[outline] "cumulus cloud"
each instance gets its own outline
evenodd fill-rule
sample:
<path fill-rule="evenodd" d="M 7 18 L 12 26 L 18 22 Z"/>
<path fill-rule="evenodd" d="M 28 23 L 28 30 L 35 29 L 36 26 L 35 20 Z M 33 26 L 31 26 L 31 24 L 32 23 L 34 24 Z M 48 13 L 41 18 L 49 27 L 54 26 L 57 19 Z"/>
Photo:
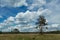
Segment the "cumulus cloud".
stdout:
<path fill-rule="evenodd" d="M 34 10 L 36 7 L 39 8 L 37 11 L 28 11 L 28 10 L 24 13 L 25 12 L 16 13 L 18 14 L 14 17 L 11 16 L 5 20 L 4 21 L 3 23 L 0 23 L 0 27 L 2 31 L 6 31 L 4 30 L 9 31 L 10 31 L 15 28 L 20 29 L 18 30 L 25 32 L 23 31 L 28 32 L 29 32 L 33 31 L 31 32 L 36 31 L 40 31 L 37 29 L 35 29 L 36 25 L 34 24 L 36 23 L 38 18 L 39 18 L 39 14 L 40 15 L 46 16 L 44 17 L 46 18 L 48 23 L 47 27 L 49 28 L 48 31 L 53 31 L 57 29 L 58 28 L 59 30 L 60 26 L 59 28 L 60 22 L 60 7 L 59 9 L 60 5 L 58 2 L 60 0 L 52 0 L 47 4 L 45 0 L 33 0 L 33 3 L 29 5 L 25 2 L 25 0 L 24 1 L 24 2 L 21 0 L 20 1 L 14 0 L 17 2 L 11 2 L 14 4 L 9 4 L 10 0 L 9 2 L 7 1 L 5 1 L 2 0 L 3 4 L 5 5 L 3 5 L 0 4 L 2 6 L 6 6 L 6 5 L 10 6 L 13 5 L 13 7 L 16 7 L 24 5 L 28 5 L 28 9 L 30 10 Z M 42 6 L 45 6 L 46 8 L 45 10 Z M 4 3 L 4 2 L 7 3 L 5 4 Z M 50 24 L 49 25 L 49 23 L 50 23 Z"/>
<path fill-rule="evenodd" d="M 5 31 L 5 29 L 9 31 L 10 30 L 11 32 L 11 29 L 16 28 L 20 29 L 21 31 L 26 30 L 29 32 L 30 30 L 35 29 L 32 31 L 36 30 L 34 31 L 39 31 L 34 27 L 38 26 L 34 24 L 36 23 L 38 18 L 39 18 L 39 15 L 43 15 L 47 13 L 48 9 L 42 10 L 39 9 L 37 12 L 33 11 L 34 12 L 26 11 L 25 13 L 21 12 L 19 13 L 14 17 L 11 16 L 5 20 L 4 21 L 3 23 L 0 23 L 0 27 L 1 26 L 3 31 Z M 49 12 L 50 14 L 50 11 Z M 29 29 L 29 30 L 28 31 L 28 29 Z"/>
<path fill-rule="evenodd" d="M 27 5 L 26 0 L 21 1 L 23 0 L 0 0 L 0 6 L 3 7 L 8 7 L 6 6 L 11 7 L 19 7 L 23 5 L 27 6 L 28 4 Z"/>
<path fill-rule="evenodd" d="M 47 32 L 52 31 L 56 31 L 60 30 L 60 26 L 59 28 L 60 24 L 52 24 L 50 25 L 46 25 L 45 27 L 49 28 L 47 29 L 45 28 L 44 32 L 45 31 L 49 31 Z"/>
<path fill-rule="evenodd" d="M 49 23 L 55 23 L 60 24 L 60 0 L 50 0 L 50 2 L 46 2 L 46 0 L 33 0 L 33 3 L 29 5 L 31 6 L 28 7 L 29 10 L 33 10 L 37 8 L 35 7 L 40 8 L 41 11 L 41 9 L 44 10 L 42 6 L 45 6 L 46 9 L 51 11 L 51 14 L 47 11 L 48 14 L 47 15 L 43 14 L 46 16 L 47 20 L 49 20 Z M 39 10 L 39 9 L 38 8 L 38 10 Z M 50 16 L 47 16 L 48 15 Z"/>

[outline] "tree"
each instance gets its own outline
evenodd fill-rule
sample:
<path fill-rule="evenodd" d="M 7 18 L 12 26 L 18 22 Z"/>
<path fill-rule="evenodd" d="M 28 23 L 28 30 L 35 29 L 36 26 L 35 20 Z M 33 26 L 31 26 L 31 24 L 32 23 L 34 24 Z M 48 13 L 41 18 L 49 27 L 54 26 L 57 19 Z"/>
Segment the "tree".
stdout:
<path fill-rule="evenodd" d="M 19 30 L 17 29 L 13 29 L 12 32 L 17 33 L 19 33 Z"/>
<path fill-rule="evenodd" d="M 43 34 L 43 26 L 47 25 L 46 20 L 44 16 L 40 15 L 38 19 L 38 23 L 37 23 L 40 29 L 40 33 Z"/>
<path fill-rule="evenodd" d="M 2 34 L 2 31 L 0 31 L 0 34 Z"/>

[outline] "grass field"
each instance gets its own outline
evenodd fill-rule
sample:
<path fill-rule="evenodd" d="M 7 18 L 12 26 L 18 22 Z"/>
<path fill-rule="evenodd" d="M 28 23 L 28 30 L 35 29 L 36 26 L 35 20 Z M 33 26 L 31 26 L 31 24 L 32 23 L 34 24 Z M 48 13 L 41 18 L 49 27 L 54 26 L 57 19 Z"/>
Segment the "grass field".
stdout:
<path fill-rule="evenodd" d="M 60 34 L 46 34 L 42 35 L 38 34 L 0 34 L 0 40 L 60 40 Z"/>

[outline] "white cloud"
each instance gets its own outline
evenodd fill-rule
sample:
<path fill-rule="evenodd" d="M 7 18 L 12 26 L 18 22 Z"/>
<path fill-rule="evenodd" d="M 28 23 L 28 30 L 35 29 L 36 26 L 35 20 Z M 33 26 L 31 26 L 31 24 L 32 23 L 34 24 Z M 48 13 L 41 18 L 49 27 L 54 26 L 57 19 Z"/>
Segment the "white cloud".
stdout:
<path fill-rule="evenodd" d="M 7 29 L 7 30 L 10 30 L 14 28 L 18 28 L 20 31 L 31 31 L 31 30 L 36 31 L 36 29 L 34 29 L 34 27 L 37 26 L 35 25 L 36 22 L 38 17 L 39 17 L 39 15 L 44 15 L 48 22 L 48 23 L 52 23 L 52 24 L 48 25 L 49 28 L 48 31 L 53 31 L 53 30 L 56 30 L 56 27 L 59 27 L 58 25 L 60 25 L 60 5 L 59 4 L 57 4 L 57 0 L 53 0 L 47 4 L 46 4 L 46 1 L 43 0 L 34 0 L 34 2 L 31 5 L 28 5 L 29 7 L 28 8 L 29 10 L 33 10 L 35 7 L 38 7 L 39 8 L 38 11 L 32 11 L 31 13 L 30 11 L 27 11 L 25 13 L 21 12 L 17 14 L 15 17 L 9 17 L 9 18 L 7 18 L 7 20 L 4 21 L 3 23 L 0 24 L 0 28 L 1 28 L 5 30 Z M 20 3 L 19 2 L 17 3 L 18 5 L 19 6 L 23 4 L 23 5 L 25 4 L 24 2 Z M 41 6 L 46 5 L 46 9 L 41 8 Z M 9 4 L 4 4 L 5 6 Z M 16 6 L 16 4 L 14 6 Z M 8 26 L 10 26 L 8 27 Z M 5 2 L 5 1 L 4 1 Z M 9 2 L 8 3 L 9 3 Z M 9 5 L 10 6 L 10 5 Z M 54 23 L 54 24 L 53 23 Z M 33 28 L 32 27 L 33 27 Z M 28 30 L 29 29 L 29 30 Z M 34 29 L 34 30 L 33 29 Z"/>
<path fill-rule="evenodd" d="M 46 8 L 46 10 L 45 10 L 47 14 L 44 14 L 49 23 L 53 23 L 60 24 L 60 1 L 58 0 L 52 0 L 48 3 L 47 4 L 45 0 L 33 0 L 33 3 L 29 5 L 31 6 L 28 7 L 28 9 L 33 10 L 37 8 L 35 7 L 40 8 L 40 11 L 43 10 L 44 10 L 43 7 L 40 6 L 45 6 Z M 45 11 L 41 11 L 43 12 Z M 42 9 L 41 10 L 41 8 L 42 8 Z M 50 13 L 51 13 L 51 14 L 50 15 Z M 50 16 L 47 16 L 48 15 Z"/>
<path fill-rule="evenodd" d="M 47 3 L 46 2 L 45 0 L 33 0 L 33 3 L 29 5 L 28 9 L 30 10 L 34 10 L 36 7 L 39 8 Z"/>
<path fill-rule="evenodd" d="M 6 19 L 8 20 L 6 20 L 2 23 L 0 25 L 2 27 L 2 31 L 3 30 L 7 29 L 8 31 L 14 28 L 17 28 L 22 31 L 25 30 L 31 31 L 30 30 L 35 29 L 32 31 L 36 30 L 34 31 L 39 31 L 33 27 L 36 27 L 35 22 L 36 24 L 38 17 L 39 19 L 39 15 L 46 14 L 47 12 L 45 11 L 49 11 L 47 9 L 43 10 L 40 10 L 40 8 L 37 12 L 33 11 L 34 12 L 26 11 L 25 13 L 21 12 L 19 13 L 14 17 L 10 16 L 10 17 Z M 22 29 L 22 27 L 23 27 L 23 28 Z M 28 30 L 28 29 L 29 29 L 29 30 Z"/>
<path fill-rule="evenodd" d="M 58 27 L 60 25 L 58 24 L 53 24 L 52 27 Z"/>
<path fill-rule="evenodd" d="M 17 6 L 18 7 L 23 5 L 28 6 L 28 3 L 27 5 L 26 0 L 21 1 L 23 0 L 18 0 L 19 1 L 15 3 L 14 6 L 15 8 Z M 17 0 L 16 0 L 16 1 L 17 1 Z"/>
<path fill-rule="evenodd" d="M 60 1 L 58 0 L 50 0 L 52 1 L 46 4 L 46 8 L 50 10 L 51 12 L 51 13 L 48 19 L 49 19 L 49 23 L 55 23 L 60 24 Z"/>
<path fill-rule="evenodd" d="M 55 31 L 60 30 L 60 26 L 59 28 L 60 24 L 52 24 L 50 25 L 46 25 L 45 27 L 49 28 L 44 30 L 48 31 Z"/>
<path fill-rule="evenodd" d="M 27 5 L 26 0 L 21 1 L 23 0 L 0 0 L 0 6 L 2 7 L 6 7 L 4 6 L 8 7 L 6 6 L 11 7 L 19 7 L 23 5 L 27 6 L 28 4 Z"/>
<path fill-rule="evenodd" d="M 14 17 L 10 16 L 7 20 L 8 21 L 14 21 L 15 20 Z"/>

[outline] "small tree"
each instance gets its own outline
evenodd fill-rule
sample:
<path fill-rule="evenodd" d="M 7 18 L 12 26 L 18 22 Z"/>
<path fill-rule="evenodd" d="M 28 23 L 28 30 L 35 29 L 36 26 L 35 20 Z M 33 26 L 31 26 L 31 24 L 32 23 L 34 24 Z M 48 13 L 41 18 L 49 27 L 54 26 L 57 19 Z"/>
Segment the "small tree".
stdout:
<path fill-rule="evenodd" d="M 19 30 L 17 29 L 13 29 L 12 32 L 17 33 L 19 33 Z"/>
<path fill-rule="evenodd" d="M 0 34 L 2 34 L 2 31 L 0 31 Z"/>
<path fill-rule="evenodd" d="M 46 20 L 44 16 L 40 15 L 38 21 L 38 23 L 37 23 L 40 29 L 41 34 L 43 34 L 43 26 L 47 25 Z"/>

